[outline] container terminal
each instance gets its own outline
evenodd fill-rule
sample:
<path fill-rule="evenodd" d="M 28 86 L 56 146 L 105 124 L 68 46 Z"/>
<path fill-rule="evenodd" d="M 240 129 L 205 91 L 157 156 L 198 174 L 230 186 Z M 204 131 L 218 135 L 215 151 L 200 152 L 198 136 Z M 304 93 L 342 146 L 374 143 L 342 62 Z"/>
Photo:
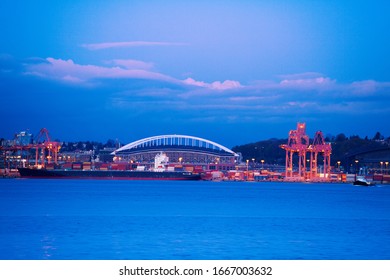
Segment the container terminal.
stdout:
<path fill-rule="evenodd" d="M 63 143 L 51 139 L 49 132 L 46 128 L 42 128 L 35 139 L 27 132 L 18 132 L 13 140 L 3 140 L 0 147 L 0 176 L 4 178 L 18 177 L 34 172 L 42 177 L 52 176 L 43 174 L 62 174 L 60 177 L 67 177 L 63 174 L 79 174 L 78 177 L 106 177 L 114 178 L 113 174 L 118 174 L 122 172 L 140 175 L 150 172 L 153 178 L 163 178 L 168 174 L 191 174 L 197 179 L 220 181 L 224 180 L 235 181 L 265 181 L 304 182 L 354 182 L 358 179 L 363 179 L 369 182 L 390 183 L 389 161 L 390 151 L 388 147 L 375 162 L 370 161 L 370 168 L 365 168 L 363 157 L 356 155 L 351 167 L 353 172 L 345 172 L 342 167 L 341 162 L 337 161 L 335 166 L 331 166 L 332 144 L 324 141 L 324 136 L 321 131 L 317 131 L 311 141 L 306 132 L 306 123 L 298 123 L 296 130 L 289 130 L 287 143 L 279 146 L 285 151 L 285 165 L 269 164 L 266 159 L 243 159 L 241 154 L 237 153 L 218 143 L 198 137 L 185 135 L 160 135 L 137 140 L 121 147 L 105 148 L 98 151 L 80 151 L 69 152 L 61 150 Z M 157 162 L 156 159 L 164 159 Z M 138 179 L 148 179 L 142 177 Z"/>

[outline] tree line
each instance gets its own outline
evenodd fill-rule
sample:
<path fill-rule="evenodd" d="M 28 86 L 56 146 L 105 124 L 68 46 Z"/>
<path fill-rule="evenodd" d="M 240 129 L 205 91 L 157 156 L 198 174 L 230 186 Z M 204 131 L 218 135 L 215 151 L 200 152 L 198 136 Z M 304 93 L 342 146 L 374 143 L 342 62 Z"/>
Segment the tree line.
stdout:
<path fill-rule="evenodd" d="M 379 131 L 371 138 L 366 137 L 364 139 L 357 135 L 353 135 L 348 137 L 343 133 L 341 133 L 336 136 L 328 136 L 324 139 L 327 143 L 331 143 L 332 150 L 331 161 L 331 165 L 336 165 L 337 161 L 346 162 L 346 158 L 351 154 L 364 150 L 374 150 L 390 146 L 390 137 L 385 138 Z M 241 153 L 243 161 L 249 160 L 250 161 L 255 160 L 255 162 L 259 162 L 263 159 L 266 164 L 274 164 L 285 165 L 285 151 L 279 146 L 283 144 L 287 144 L 288 138 L 280 139 L 272 138 L 272 139 L 260 141 L 253 143 L 246 144 L 232 147 L 232 150 L 237 153 Z M 312 139 L 310 139 L 311 144 Z"/>

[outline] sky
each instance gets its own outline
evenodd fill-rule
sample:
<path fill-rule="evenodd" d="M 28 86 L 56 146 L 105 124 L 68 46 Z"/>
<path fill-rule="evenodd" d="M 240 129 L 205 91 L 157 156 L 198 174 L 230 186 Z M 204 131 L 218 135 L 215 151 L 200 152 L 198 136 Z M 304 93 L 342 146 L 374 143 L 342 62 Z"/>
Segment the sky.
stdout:
<path fill-rule="evenodd" d="M 0 5 L 0 119 L 0 137 L 11 139 L 16 132 L 27 130 L 36 135 L 41 128 L 48 128 L 52 138 L 64 141 L 106 141 L 111 138 L 127 143 L 146 137 L 167 134 L 181 134 L 201 137 L 229 147 L 274 138 L 287 138 L 289 130 L 296 128 L 297 122 L 306 122 L 308 136 L 313 137 L 316 131 L 335 136 L 340 133 L 372 138 L 377 131 L 386 137 L 390 137 L 390 16 L 390 1 L 285 0 L 281 1 L 185 1 L 165 0 L 139 1 L 111 0 L 58 1 L 40 0 L 1 0 Z"/>

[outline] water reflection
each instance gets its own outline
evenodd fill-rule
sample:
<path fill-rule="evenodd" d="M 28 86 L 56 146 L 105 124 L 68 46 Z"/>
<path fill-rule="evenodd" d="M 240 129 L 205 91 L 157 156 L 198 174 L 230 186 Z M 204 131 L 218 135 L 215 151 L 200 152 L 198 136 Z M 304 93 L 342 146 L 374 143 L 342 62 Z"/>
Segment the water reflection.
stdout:
<path fill-rule="evenodd" d="M 57 249 L 55 245 L 55 239 L 54 237 L 49 235 L 44 235 L 46 236 L 43 236 L 41 240 L 40 239 L 42 246 L 42 259 L 52 259 L 54 254 Z"/>

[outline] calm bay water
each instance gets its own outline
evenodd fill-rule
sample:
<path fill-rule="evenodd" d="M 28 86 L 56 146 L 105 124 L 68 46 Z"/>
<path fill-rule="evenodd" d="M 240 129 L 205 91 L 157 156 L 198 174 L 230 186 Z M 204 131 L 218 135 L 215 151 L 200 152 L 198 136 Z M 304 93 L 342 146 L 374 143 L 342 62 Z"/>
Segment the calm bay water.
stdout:
<path fill-rule="evenodd" d="M 62 180 L 34 180 L 16 179 L 12 180 L 0 180 L 0 259 L 195 259 L 390 259 L 390 186 L 378 186 L 371 188 L 357 187 L 346 184 L 260 183 L 236 182 L 193 182 Z"/>

